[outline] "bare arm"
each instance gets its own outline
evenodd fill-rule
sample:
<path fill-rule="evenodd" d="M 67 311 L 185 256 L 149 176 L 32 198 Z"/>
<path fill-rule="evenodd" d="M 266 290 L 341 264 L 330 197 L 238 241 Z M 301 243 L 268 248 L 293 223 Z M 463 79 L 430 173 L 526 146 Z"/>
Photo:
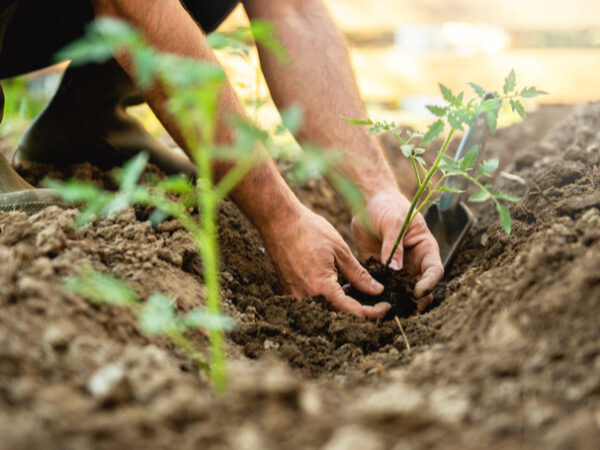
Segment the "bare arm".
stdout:
<path fill-rule="evenodd" d="M 355 300 L 346 296 L 337 282 L 338 269 L 353 284 L 364 293 L 377 294 L 383 289 L 354 258 L 350 250 L 330 224 L 303 206 L 285 183 L 272 161 L 267 161 L 251 170 L 230 194 L 232 198 L 248 218 L 256 225 L 287 289 L 299 299 L 311 295 L 322 295 L 337 308 L 365 317 L 380 317 L 389 309 L 389 305 L 364 306 Z M 208 61 L 217 61 L 203 33 L 177 0 L 93 0 L 96 15 L 117 17 L 126 20 L 142 31 L 149 42 L 158 50 Z M 180 146 L 187 151 L 186 144 L 177 125 L 166 109 L 166 96 L 160 86 L 155 86 L 146 96 L 147 101 L 161 122 Z M 230 84 L 226 83 L 220 94 L 220 114 L 216 138 L 219 143 L 228 143 L 233 139 L 230 131 L 222 120 L 224 114 L 244 115 L 244 111 Z M 216 162 L 213 167 L 218 181 L 232 167 L 229 163 Z M 133 69 L 126 55 L 114 55 L 129 75 L 133 75 Z"/>

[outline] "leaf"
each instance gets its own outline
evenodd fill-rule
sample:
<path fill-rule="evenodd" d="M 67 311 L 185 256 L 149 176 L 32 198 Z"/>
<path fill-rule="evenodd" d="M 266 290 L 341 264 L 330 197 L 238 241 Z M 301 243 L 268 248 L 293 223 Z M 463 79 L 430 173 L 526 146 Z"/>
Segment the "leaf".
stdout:
<path fill-rule="evenodd" d="M 444 128 L 444 123 L 440 118 L 430 125 L 427 131 L 422 138 L 421 145 L 426 145 L 438 137 L 443 132 Z"/>
<path fill-rule="evenodd" d="M 501 102 L 495 99 L 487 99 L 480 105 L 480 109 L 486 114 L 486 118 L 489 126 L 492 133 L 496 133 L 497 123 L 497 118 L 499 111 L 501 107 Z"/>
<path fill-rule="evenodd" d="M 510 180 L 515 181 L 521 184 L 525 185 L 527 184 L 525 180 L 519 176 L 506 172 L 503 171 L 499 173 L 501 176 Z"/>
<path fill-rule="evenodd" d="M 489 192 L 485 190 L 481 190 L 471 195 L 468 199 L 469 202 L 473 202 L 475 203 L 479 202 L 483 202 L 491 198 L 491 196 Z"/>
<path fill-rule="evenodd" d="M 514 90 L 516 82 L 516 75 L 514 69 L 512 69 L 508 76 L 505 79 L 503 90 L 504 94 L 508 94 Z"/>
<path fill-rule="evenodd" d="M 461 165 L 452 158 L 444 154 L 443 153 L 439 168 L 447 175 L 457 175 L 464 174 L 465 172 Z"/>
<path fill-rule="evenodd" d="M 114 176 L 120 184 L 121 191 L 130 192 L 135 188 L 140 177 L 144 170 L 149 159 L 148 153 L 144 152 L 140 152 L 140 153 L 125 163 L 121 171 Z"/>
<path fill-rule="evenodd" d="M 517 202 L 521 200 L 520 198 L 501 190 L 499 190 L 494 193 L 494 197 L 498 199 L 507 201 L 512 202 Z"/>
<path fill-rule="evenodd" d="M 373 125 L 373 121 L 370 119 L 351 119 L 343 117 L 341 117 L 343 120 L 353 125 Z"/>
<path fill-rule="evenodd" d="M 161 293 L 155 292 L 149 296 L 139 314 L 138 317 L 139 328 L 145 333 L 150 335 L 157 334 L 164 334 L 176 328 L 177 324 L 175 311 L 172 305 L 172 300 L 168 297 Z"/>
<path fill-rule="evenodd" d="M 193 187 L 190 182 L 186 177 L 180 176 L 172 176 L 160 181 L 156 184 L 156 188 L 163 191 L 176 194 L 185 194 L 189 193 L 193 191 Z"/>
<path fill-rule="evenodd" d="M 493 159 L 486 160 L 479 164 L 479 176 L 484 176 L 489 175 L 489 174 L 497 169 L 499 164 L 499 159 L 497 158 L 491 158 Z"/>
<path fill-rule="evenodd" d="M 450 104 L 454 104 L 455 100 L 454 95 L 453 95 L 451 90 L 444 85 L 440 83 L 439 82 L 439 86 L 444 99 Z"/>
<path fill-rule="evenodd" d="M 284 127 L 294 134 L 299 130 L 303 122 L 303 111 L 301 107 L 297 105 L 292 105 L 281 112 L 282 123 Z"/>
<path fill-rule="evenodd" d="M 207 330 L 213 330 L 232 331 L 235 327 L 235 322 L 232 318 L 220 313 L 211 312 L 204 309 L 196 309 L 185 315 L 181 321 L 184 327 L 188 329 L 199 328 Z"/>
<path fill-rule="evenodd" d="M 64 280 L 64 285 L 67 290 L 78 294 L 95 303 L 124 306 L 133 304 L 138 302 L 137 296 L 131 288 L 111 274 L 101 273 L 91 268 L 85 268 L 78 276 L 68 277 Z"/>
<path fill-rule="evenodd" d="M 511 233 L 511 220 L 510 211 L 508 207 L 498 202 L 496 205 L 500 218 L 501 224 L 504 230 L 507 235 Z"/>
<path fill-rule="evenodd" d="M 404 156 L 408 158 L 409 157 L 411 156 L 415 146 L 411 144 L 406 144 L 401 146 L 401 150 Z"/>
<path fill-rule="evenodd" d="M 485 92 L 483 88 L 477 84 L 475 83 L 470 82 L 469 85 L 473 88 L 476 93 L 480 98 L 484 98 L 485 94 Z"/>
<path fill-rule="evenodd" d="M 460 163 L 463 168 L 467 169 L 473 167 L 477 161 L 478 155 L 478 146 L 474 145 L 466 154 L 463 158 L 460 159 Z"/>
<path fill-rule="evenodd" d="M 107 194 L 102 191 L 95 185 L 91 183 L 75 180 L 69 180 L 66 182 L 58 182 L 51 180 L 44 180 L 43 186 L 52 189 L 58 193 L 62 198 L 68 202 L 76 203 L 79 202 L 90 202 L 101 198 Z"/>
<path fill-rule="evenodd" d="M 540 90 L 539 91 L 536 87 L 530 86 L 532 87 L 527 87 L 522 90 L 520 94 L 521 97 L 526 98 L 533 98 L 542 95 L 546 95 L 549 93 L 548 92 Z"/>
<path fill-rule="evenodd" d="M 522 119 L 526 119 L 526 112 L 524 107 L 520 101 L 515 99 L 510 99 L 510 103 L 512 111 L 516 111 Z"/>
<path fill-rule="evenodd" d="M 442 107 L 434 105 L 427 105 L 426 108 L 433 114 L 438 117 L 443 117 L 447 113 L 448 109 L 447 107 Z"/>
<path fill-rule="evenodd" d="M 448 122 L 451 127 L 456 130 L 463 130 L 462 122 L 461 120 L 456 113 L 452 113 L 448 115 Z"/>
<path fill-rule="evenodd" d="M 415 156 L 415 160 L 417 160 L 420 164 L 422 167 L 426 167 L 426 162 L 423 158 L 419 156 Z"/>
<path fill-rule="evenodd" d="M 459 194 L 465 192 L 464 190 L 457 189 L 451 188 L 445 185 L 440 188 L 441 193 L 442 192 L 445 192 Z"/>

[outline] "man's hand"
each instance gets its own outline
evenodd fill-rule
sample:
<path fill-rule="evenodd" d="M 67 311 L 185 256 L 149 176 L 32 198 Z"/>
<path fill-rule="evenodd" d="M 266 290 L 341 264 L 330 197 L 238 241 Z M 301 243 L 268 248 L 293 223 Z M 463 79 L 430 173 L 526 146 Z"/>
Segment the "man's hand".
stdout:
<path fill-rule="evenodd" d="M 372 319 L 383 317 L 390 308 L 389 303 L 380 303 L 374 306 L 367 306 L 346 295 L 338 282 L 338 271 L 355 287 L 366 294 L 377 295 L 383 291 L 383 286 L 373 279 L 354 257 L 350 249 L 330 223 L 302 205 L 299 210 L 299 217 L 275 227 L 263 235 L 267 248 L 280 274 L 282 280 L 291 294 L 300 299 L 310 296 L 321 295 L 337 309 Z"/>
<path fill-rule="evenodd" d="M 363 224 L 359 218 L 355 217 L 352 223 L 352 229 L 359 253 L 365 260 L 372 257 L 384 263 L 388 258 L 392 250 L 396 238 L 399 233 L 410 206 L 409 202 L 397 189 L 388 189 L 380 192 L 368 200 L 366 207 L 367 215 L 371 222 L 368 227 Z M 419 310 L 423 310 L 431 301 L 432 297 L 431 292 L 437 283 L 441 280 L 444 272 L 439 253 L 439 248 L 437 242 L 427 227 L 423 217 L 420 213 L 411 223 L 407 229 L 401 243 L 396 250 L 390 266 L 395 269 L 405 268 L 411 275 L 416 276 L 418 281 L 415 287 L 415 295 L 419 300 Z"/>

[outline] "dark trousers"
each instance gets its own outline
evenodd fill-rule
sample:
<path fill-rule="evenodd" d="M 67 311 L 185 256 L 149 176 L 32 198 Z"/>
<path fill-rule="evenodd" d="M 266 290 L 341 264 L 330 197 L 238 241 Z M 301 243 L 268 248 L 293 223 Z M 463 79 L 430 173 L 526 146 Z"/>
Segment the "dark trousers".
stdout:
<path fill-rule="evenodd" d="M 0 79 L 10 77 L 46 67 L 56 62 L 53 58 L 57 51 L 84 33 L 86 24 L 93 20 L 93 10 L 90 2 L 85 0 L 0 0 Z M 184 6 L 205 32 L 213 31 L 227 16 L 240 0 L 181 0 Z"/>

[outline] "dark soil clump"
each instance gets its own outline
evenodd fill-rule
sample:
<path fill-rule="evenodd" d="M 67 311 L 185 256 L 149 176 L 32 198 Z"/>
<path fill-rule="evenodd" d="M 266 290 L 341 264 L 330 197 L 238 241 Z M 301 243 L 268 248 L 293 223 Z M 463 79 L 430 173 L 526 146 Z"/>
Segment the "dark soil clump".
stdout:
<path fill-rule="evenodd" d="M 415 283 L 406 270 L 397 271 L 381 263 L 373 258 L 369 258 L 365 265 L 369 273 L 378 281 L 383 284 L 385 288 L 382 294 L 377 296 L 371 296 L 363 293 L 351 286 L 347 291 L 348 295 L 362 303 L 368 305 L 374 305 L 381 302 L 386 302 L 391 303 L 392 307 L 384 319 L 392 319 L 396 316 L 401 317 L 407 317 L 413 314 L 417 311 L 417 303 L 414 297 L 414 287 Z"/>

